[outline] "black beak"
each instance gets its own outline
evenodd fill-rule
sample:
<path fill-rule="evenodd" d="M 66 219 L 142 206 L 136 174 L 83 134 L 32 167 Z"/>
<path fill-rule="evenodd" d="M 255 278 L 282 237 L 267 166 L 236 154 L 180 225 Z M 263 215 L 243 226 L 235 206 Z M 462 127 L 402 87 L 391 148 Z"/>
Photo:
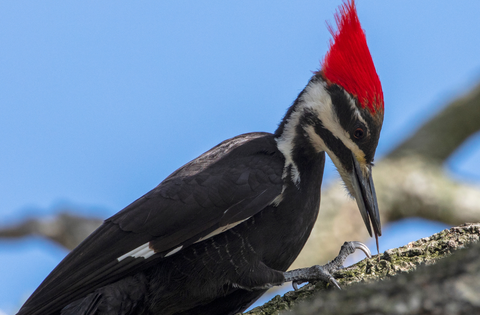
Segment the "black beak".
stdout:
<path fill-rule="evenodd" d="M 380 218 L 377 201 L 375 190 L 372 178 L 372 173 L 371 166 L 367 164 L 367 174 L 364 174 L 355 156 L 352 157 L 353 163 L 353 170 L 351 175 L 356 201 L 365 224 L 370 236 L 372 236 L 372 232 L 371 225 L 372 225 L 378 245 L 378 236 L 381 236 L 381 227 Z"/>

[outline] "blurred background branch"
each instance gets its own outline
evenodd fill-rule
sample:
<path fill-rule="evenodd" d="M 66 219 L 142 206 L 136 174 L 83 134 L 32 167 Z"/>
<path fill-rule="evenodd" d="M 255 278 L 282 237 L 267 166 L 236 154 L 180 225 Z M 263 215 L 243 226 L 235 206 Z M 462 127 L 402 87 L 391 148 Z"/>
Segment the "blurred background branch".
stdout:
<path fill-rule="evenodd" d="M 406 156 L 413 154 L 426 160 L 441 164 L 468 138 L 480 130 L 480 85 L 477 85 L 470 93 L 453 101 L 441 111 L 427 122 L 414 134 L 390 153 L 387 158 L 394 161 Z"/>
<path fill-rule="evenodd" d="M 477 221 L 480 216 L 480 187 L 458 182 L 449 177 L 443 169 L 443 162 L 468 138 L 480 129 L 480 84 L 466 95 L 452 102 L 382 160 L 375 166 L 374 177 L 383 223 L 414 216 L 455 225 L 470 221 Z M 295 268 L 324 262 L 334 256 L 345 240 L 365 240 L 367 236 L 355 202 L 346 197 L 346 192 L 340 183 L 334 182 L 324 189 L 319 217 L 310 238 L 302 253 L 291 268 Z M 29 235 L 39 235 L 54 241 L 71 250 L 97 227 L 101 224 L 103 219 L 73 215 L 74 209 L 63 211 L 54 217 L 44 218 L 31 218 L 16 225 L 0 227 L 0 238 L 17 238 Z"/>
<path fill-rule="evenodd" d="M 274 130 L 289 104 L 319 66 L 331 38 L 324 21 L 331 21 L 340 1 L 262 2 L 192 2 L 187 6 L 174 1 L 136 3 L 123 2 L 113 6 L 80 2 L 31 2 L 28 6 L 13 1 L 4 2 L 0 11 L 2 29 L 0 33 L 2 69 L 0 73 L 0 196 L 0 284 L 0 315 L 14 314 L 45 277 L 78 242 L 105 219 L 150 189 L 177 167 L 227 138 L 249 131 Z M 433 6 L 429 2 L 417 1 L 414 10 L 402 1 L 366 2 L 357 3 L 359 12 L 386 99 L 385 119 L 374 172 L 384 224 L 379 250 L 396 247 L 447 228 L 448 224 L 419 219 L 399 219 L 411 216 L 430 218 L 455 225 L 476 213 L 478 188 L 451 179 L 463 173 L 480 185 L 480 136 L 464 141 L 478 129 L 478 92 L 461 98 L 455 108 L 448 102 L 480 81 L 479 41 L 474 41 L 480 31 L 480 2 L 447 2 Z M 341 184 L 332 180 L 336 172 L 329 161 L 325 171 L 322 206 L 317 226 L 297 265 L 320 263 L 334 257 L 344 240 L 369 240 L 366 245 L 375 250 L 354 202 L 349 201 Z M 424 156 L 435 155 L 437 162 L 418 160 L 412 151 Z M 437 130 L 426 128 L 438 119 Z M 442 108 L 445 112 L 433 117 Z M 400 144 L 410 134 L 410 140 Z"/>
<path fill-rule="evenodd" d="M 30 218 L 15 225 L 4 227 L 0 229 L 0 237 L 7 238 L 18 238 L 33 235 L 38 235 L 49 239 L 57 243 L 70 250 L 74 248 L 90 234 L 101 224 L 103 220 L 99 218 L 87 217 L 80 216 L 73 214 L 74 209 L 62 211 L 56 215 L 43 218 Z"/>
<path fill-rule="evenodd" d="M 454 180 L 444 170 L 443 163 L 470 137 L 480 130 L 480 85 L 477 85 L 473 90 L 452 102 L 418 129 L 413 135 L 402 143 L 374 167 L 374 180 L 383 224 L 409 217 L 418 217 L 443 222 L 452 226 L 467 222 L 476 222 L 480 216 L 480 187 Z M 368 236 L 365 231 L 364 224 L 357 213 L 357 206 L 354 200 L 347 199 L 345 190 L 339 182 L 334 182 L 322 193 L 321 209 L 316 225 L 304 249 L 291 268 L 296 268 L 324 262 L 335 256 L 344 240 L 365 240 Z"/>

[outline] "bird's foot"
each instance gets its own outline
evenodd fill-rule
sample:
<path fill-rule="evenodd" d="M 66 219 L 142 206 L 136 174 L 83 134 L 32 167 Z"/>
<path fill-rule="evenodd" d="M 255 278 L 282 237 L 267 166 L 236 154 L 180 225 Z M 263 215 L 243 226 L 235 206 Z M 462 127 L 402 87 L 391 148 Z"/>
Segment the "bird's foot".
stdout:
<path fill-rule="evenodd" d="M 365 244 L 355 241 L 345 242 L 342 246 L 338 256 L 330 262 L 322 266 L 316 265 L 309 268 L 302 268 L 284 272 L 285 282 L 292 281 L 292 286 L 296 291 L 298 288 L 298 284 L 305 282 L 316 281 L 320 280 L 331 284 L 339 289 L 341 289 L 338 283 L 332 275 L 334 272 L 344 268 L 343 265 L 347 257 L 358 249 L 362 250 L 368 258 L 371 258 L 371 252 Z"/>

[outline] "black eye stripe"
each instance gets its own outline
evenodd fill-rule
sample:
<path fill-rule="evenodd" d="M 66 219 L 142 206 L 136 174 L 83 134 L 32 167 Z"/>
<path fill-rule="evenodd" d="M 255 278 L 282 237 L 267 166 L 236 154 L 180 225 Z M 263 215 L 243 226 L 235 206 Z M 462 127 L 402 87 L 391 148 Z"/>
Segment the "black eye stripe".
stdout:
<path fill-rule="evenodd" d="M 351 161 L 352 155 L 351 150 L 347 148 L 343 142 L 333 135 L 331 131 L 324 127 L 323 123 L 317 116 L 310 112 L 306 112 L 302 118 L 301 125 L 309 125 L 314 126 L 315 131 L 324 142 L 331 152 L 334 152 L 336 157 L 347 171 L 350 172 L 354 169 Z"/>
<path fill-rule="evenodd" d="M 326 145 L 331 151 L 335 153 L 335 156 L 339 159 L 341 163 L 348 172 L 352 172 L 352 167 L 351 158 L 352 154 L 350 150 L 344 145 L 344 143 L 337 138 L 327 129 L 320 123 L 315 125 L 315 132 L 322 138 Z"/>
<path fill-rule="evenodd" d="M 334 110 L 339 120 L 341 127 L 348 132 L 354 132 L 358 127 L 362 128 L 366 137 L 369 133 L 369 127 L 361 120 L 358 117 L 356 109 L 351 105 L 351 101 L 345 94 L 344 90 L 337 85 L 332 85 L 327 89 L 331 97 Z M 358 113 L 363 119 L 366 123 L 368 121 L 364 116 L 361 110 Z"/>
<path fill-rule="evenodd" d="M 355 110 L 351 105 L 349 100 L 342 89 L 337 85 L 334 84 L 327 88 L 332 100 L 332 104 L 336 114 L 343 129 L 347 130 L 347 131 L 352 129 L 357 121 Z"/>
<path fill-rule="evenodd" d="M 354 109 L 351 105 L 349 99 L 345 94 L 344 90 L 337 85 L 333 84 L 326 88 L 331 97 L 334 110 L 337 115 L 340 124 L 343 129 L 347 130 L 351 136 L 351 138 L 365 154 L 366 161 L 372 161 L 374 156 L 376 147 L 378 140 L 381 124 L 378 126 L 368 109 L 358 108 L 358 113 L 363 119 L 363 121 L 359 119 Z M 363 139 L 356 139 L 353 134 L 358 127 L 362 127 L 365 133 Z"/>

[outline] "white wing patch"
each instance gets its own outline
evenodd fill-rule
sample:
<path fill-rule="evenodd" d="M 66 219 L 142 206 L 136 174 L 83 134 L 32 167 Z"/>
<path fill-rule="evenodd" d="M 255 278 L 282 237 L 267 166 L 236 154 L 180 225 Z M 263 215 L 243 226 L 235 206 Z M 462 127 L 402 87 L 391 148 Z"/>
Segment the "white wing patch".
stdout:
<path fill-rule="evenodd" d="M 148 242 L 117 258 L 118 263 L 119 262 L 129 257 L 138 258 L 142 258 L 147 259 L 157 253 L 149 247 L 149 242 Z M 201 238 L 194 243 L 200 242 L 204 240 L 212 237 L 216 235 L 224 232 L 249 219 L 250 217 L 243 220 L 238 221 L 221 227 L 213 231 L 207 235 Z M 173 255 L 179 252 L 183 248 L 183 244 L 182 246 L 177 247 L 166 254 L 165 257 Z"/>
<path fill-rule="evenodd" d="M 184 245 L 180 246 L 167 253 L 165 256 L 166 257 L 170 256 L 180 251 L 183 247 L 183 246 Z"/>
<path fill-rule="evenodd" d="M 138 258 L 142 258 L 147 259 L 155 254 L 155 250 L 150 249 L 149 244 L 149 242 L 146 243 L 125 254 L 117 258 L 119 262 L 123 260 L 128 257 Z"/>
<path fill-rule="evenodd" d="M 201 238 L 194 243 L 196 243 L 200 242 L 204 240 L 212 237 L 219 234 L 224 232 L 247 220 L 251 217 L 232 223 L 218 228 L 207 235 Z"/>

